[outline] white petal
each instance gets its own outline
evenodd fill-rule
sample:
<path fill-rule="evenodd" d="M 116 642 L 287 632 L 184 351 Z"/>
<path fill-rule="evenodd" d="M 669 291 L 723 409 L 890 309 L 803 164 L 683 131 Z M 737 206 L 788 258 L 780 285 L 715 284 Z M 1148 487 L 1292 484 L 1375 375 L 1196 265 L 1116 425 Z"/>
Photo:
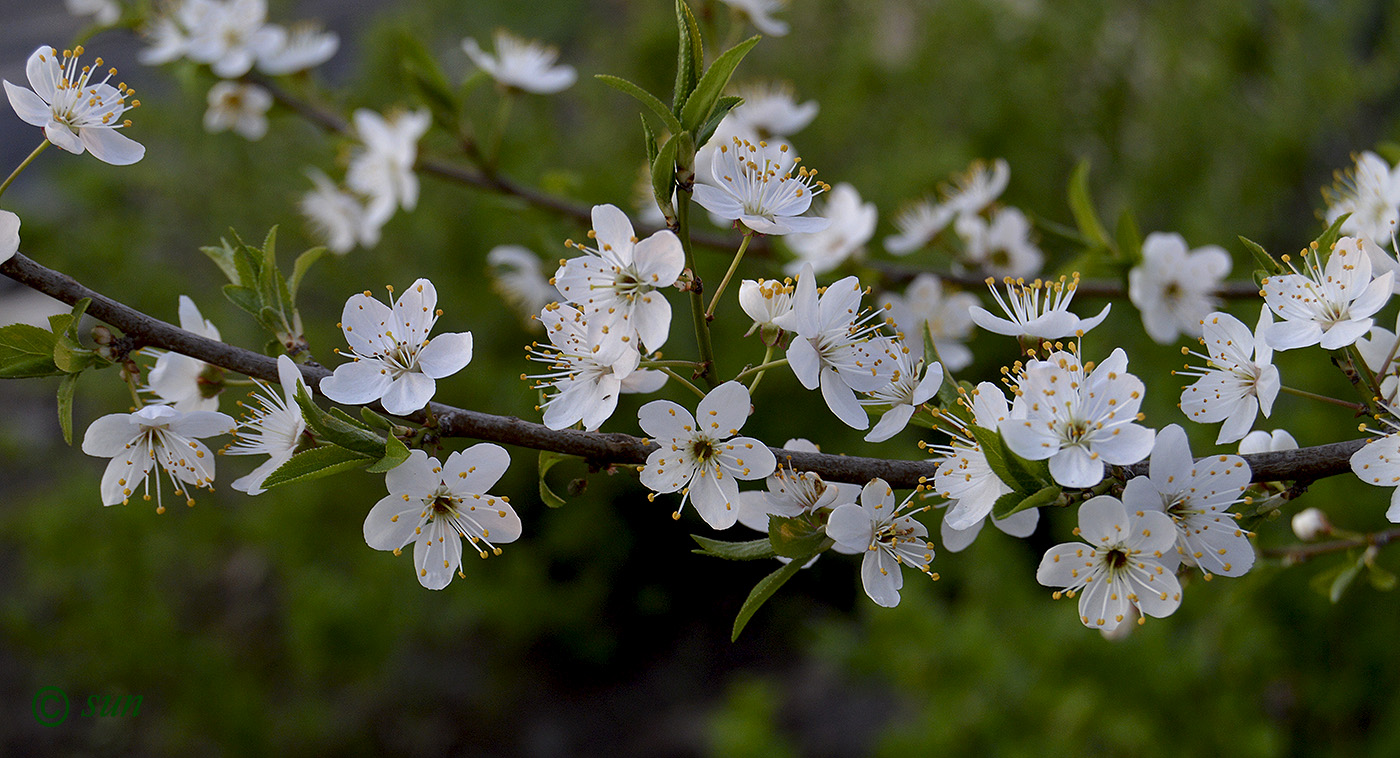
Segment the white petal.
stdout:
<path fill-rule="evenodd" d="M 827 536 L 846 549 L 863 551 L 871 545 L 874 534 L 873 524 L 864 508 L 854 503 L 848 503 L 833 509 L 826 528 Z"/>
<path fill-rule="evenodd" d="M 607 260 L 623 265 L 633 262 L 633 244 L 634 229 L 626 214 L 612 204 L 595 205 L 592 210 L 592 224 L 595 232 L 599 250 Z"/>
<path fill-rule="evenodd" d="M 33 126 L 42 127 L 46 126 L 52 117 L 52 111 L 49 105 L 31 90 L 11 83 L 6 80 L 3 84 L 10 103 L 22 121 Z"/>
<path fill-rule="evenodd" d="M 865 437 L 865 442 L 882 442 L 894 436 L 904 429 L 908 422 L 915 412 L 915 406 L 902 404 L 894 406 L 884 413 L 878 422 Z"/>
<path fill-rule="evenodd" d="M 397 550 L 408 544 L 415 537 L 415 531 L 424 521 L 423 514 L 426 508 L 422 499 L 412 498 L 406 500 L 401 495 L 391 494 L 378 501 L 368 514 L 363 525 L 363 535 L 368 546 L 377 550 Z"/>
<path fill-rule="evenodd" d="M 459 452 L 453 452 L 444 464 L 441 474 L 442 479 L 454 494 L 485 494 L 504 474 L 510 464 L 510 456 L 504 448 L 490 443 L 481 443 Z"/>
<path fill-rule="evenodd" d="M 715 388 L 700 401 L 696 413 L 696 419 L 703 432 L 717 439 L 723 439 L 734 435 L 743 427 L 750 410 L 750 399 L 748 390 L 741 382 L 729 381 Z"/>
<path fill-rule="evenodd" d="M 867 550 L 862 561 L 861 573 L 863 586 L 868 596 L 878 605 L 885 607 L 896 607 L 900 600 L 899 590 L 902 586 L 902 573 L 899 563 L 885 549 Z"/>
<path fill-rule="evenodd" d="M 1081 536 L 1092 545 L 1099 546 L 1116 543 L 1127 537 L 1129 527 L 1127 510 L 1121 502 L 1111 496 L 1097 496 L 1085 502 L 1079 509 L 1078 518 Z"/>
<path fill-rule="evenodd" d="M 434 379 L 441 379 L 456 373 L 469 364 L 473 356 L 473 336 L 469 331 L 460 333 L 445 333 L 431 339 L 428 343 L 417 355 L 417 362 L 424 375 Z"/>
<path fill-rule="evenodd" d="M 420 410 L 429 403 L 436 389 L 435 380 L 420 372 L 409 372 L 401 375 L 392 381 L 384 393 L 381 401 L 385 410 L 392 415 L 405 416 Z"/>
<path fill-rule="evenodd" d="M 822 395 L 828 406 L 839 419 L 854 429 L 866 429 L 869 425 L 869 419 L 852 390 L 835 370 L 828 368 L 820 371 L 820 383 Z"/>
<path fill-rule="evenodd" d="M 1089 546 L 1082 543 L 1075 542 L 1056 545 L 1045 553 L 1037 569 L 1036 578 L 1041 585 L 1052 587 L 1071 587 L 1079 585 L 1087 575 L 1094 563 L 1092 559 L 1093 549 Z"/>
<path fill-rule="evenodd" d="M 451 581 L 461 564 L 462 546 L 460 536 L 449 528 L 443 521 L 437 520 L 423 527 L 423 531 L 415 544 L 414 561 L 420 584 L 426 588 L 436 590 L 444 589 Z"/>
<path fill-rule="evenodd" d="M 795 336 L 786 353 L 789 366 L 803 387 L 810 390 L 818 387 L 820 381 L 821 363 L 820 356 L 808 337 Z"/>
<path fill-rule="evenodd" d="M 716 478 L 713 470 L 698 472 L 691 483 L 689 493 L 690 499 L 700 516 L 713 528 L 719 530 L 727 529 L 736 523 L 738 514 L 738 492 L 736 480 L 731 476 L 726 475 L 721 479 Z"/>
<path fill-rule="evenodd" d="M 0 264 L 12 257 L 18 250 L 20 240 L 19 231 L 21 223 L 19 218 L 16 214 L 6 211 L 0 210 Z"/>
<path fill-rule="evenodd" d="M 366 404 L 381 399 L 393 381 L 381 362 L 370 360 L 361 360 L 336 367 L 332 376 L 326 377 L 320 383 L 320 393 L 334 402 L 348 404 Z"/>
<path fill-rule="evenodd" d="M 134 422 L 132 414 L 124 413 L 106 415 L 92 422 L 86 430 L 81 445 L 82 451 L 89 455 L 99 457 L 113 457 L 123 452 L 139 431 L 139 426 Z"/>
<path fill-rule="evenodd" d="M 940 535 L 945 548 L 951 552 L 960 552 L 972 543 L 983 527 L 985 520 L 981 519 L 974 520 L 971 526 L 965 529 L 956 529 L 951 526 L 945 517 L 940 530 Z"/>
<path fill-rule="evenodd" d="M 648 436 L 660 441 L 682 438 L 688 438 L 693 434 L 695 420 L 685 408 L 669 400 L 656 400 L 643 405 L 639 410 L 639 425 Z M 684 428 L 690 426 L 690 431 Z"/>
<path fill-rule="evenodd" d="M 112 128 L 98 127 L 80 128 L 78 135 L 83 145 L 98 159 L 111 165 L 122 166 L 134 164 L 144 158 L 145 148 L 141 144 L 124 136 Z"/>
<path fill-rule="evenodd" d="M 1003 519 L 995 519 L 991 522 L 1001 531 L 1013 537 L 1022 538 L 1030 536 L 1038 525 L 1040 511 L 1037 507 L 1017 512 Z"/>

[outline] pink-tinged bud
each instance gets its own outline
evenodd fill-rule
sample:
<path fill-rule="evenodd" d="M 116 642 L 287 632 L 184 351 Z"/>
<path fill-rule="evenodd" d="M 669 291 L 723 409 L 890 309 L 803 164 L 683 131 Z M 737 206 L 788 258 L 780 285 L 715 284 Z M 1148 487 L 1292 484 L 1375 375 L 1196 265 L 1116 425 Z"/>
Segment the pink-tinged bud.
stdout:
<path fill-rule="evenodd" d="M 1331 533 L 1333 528 L 1325 513 L 1314 507 L 1310 507 L 1292 516 L 1291 524 L 1293 531 L 1298 538 L 1305 541 L 1310 541 Z"/>

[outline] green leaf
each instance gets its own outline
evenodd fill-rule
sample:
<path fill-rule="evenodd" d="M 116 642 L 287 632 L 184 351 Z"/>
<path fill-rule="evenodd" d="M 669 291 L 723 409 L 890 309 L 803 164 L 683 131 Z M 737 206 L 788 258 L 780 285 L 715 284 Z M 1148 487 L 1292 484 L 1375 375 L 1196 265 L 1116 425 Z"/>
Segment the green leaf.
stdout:
<path fill-rule="evenodd" d="M 1369 571 L 1368 576 L 1370 582 L 1373 588 L 1380 591 L 1393 591 L 1397 585 L 1397 578 L 1395 574 L 1379 566 L 1373 562 L 1368 562 L 1367 567 Z"/>
<path fill-rule="evenodd" d="M 743 98 L 736 96 L 723 96 L 717 102 L 710 117 L 698 131 L 695 140 L 695 144 L 704 145 L 714 134 L 723 118 L 734 108 L 743 103 Z"/>
<path fill-rule="evenodd" d="M 371 426 L 360 420 L 354 418 L 338 407 L 332 407 L 329 412 L 331 416 L 345 422 L 350 425 L 366 431 L 370 430 Z"/>
<path fill-rule="evenodd" d="M 66 334 L 61 334 L 56 337 L 52 358 L 54 365 L 60 370 L 71 374 L 80 372 L 94 365 L 98 359 L 96 353 L 83 347 Z"/>
<path fill-rule="evenodd" d="M 599 74 L 594 77 L 610 86 L 635 98 L 660 118 L 673 135 L 679 134 L 684 130 L 676 116 L 659 99 L 639 86 L 627 80 L 615 76 Z"/>
<path fill-rule="evenodd" d="M 1283 274 L 1285 271 L 1279 262 L 1272 257 L 1261 245 L 1243 236 L 1238 236 L 1238 238 L 1253 255 L 1260 268 L 1264 270 L 1267 274 Z"/>
<path fill-rule="evenodd" d="M 703 42 L 696 19 L 688 6 L 683 0 L 677 0 L 676 7 L 679 40 L 676 78 L 673 95 L 673 107 L 677 113 L 695 88 L 703 68 Z"/>
<path fill-rule="evenodd" d="M 672 197 L 672 191 L 675 181 L 675 166 L 678 138 L 672 136 L 661 148 L 657 157 L 652 165 L 652 185 L 654 196 L 660 208 L 664 209 L 671 207 Z"/>
<path fill-rule="evenodd" d="M 238 268 L 235 262 L 233 250 L 225 243 L 218 247 L 208 246 L 199 249 L 216 264 L 233 285 L 242 285 Z"/>
<path fill-rule="evenodd" d="M 382 456 L 385 445 L 384 439 L 360 427 L 333 416 L 319 408 L 306 391 L 305 386 L 299 383 L 297 390 L 296 399 L 305 419 L 317 434 L 329 442 L 353 451 L 362 456 L 378 459 Z"/>
<path fill-rule="evenodd" d="M 295 261 L 292 277 L 287 285 L 294 304 L 300 282 L 311 266 L 327 252 L 327 247 L 313 247 L 300 254 Z"/>
<path fill-rule="evenodd" d="M 739 635 L 757 610 L 770 598 L 815 555 L 835 543 L 828 539 L 819 544 L 818 548 L 807 555 L 795 558 L 785 565 L 762 579 L 749 594 L 737 615 L 732 632 L 731 641 L 737 640 Z"/>
<path fill-rule="evenodd" d="M 1099 219 L 1089 191 L 1088 183 L 1089 161 L 1081 160 L 1074 170 L 1069 181 L 1068 191 L 1070 207 L 1080 232 L 1092 245 L 1112 250 L 1112 245 L 1105 228 Z"/>
<path fill-rule="evenodd" d="M 383 457 L 365 469 L 371 473 L 385 473 L 397 467 L 409 458 L 410 452 L 404 443 L 393 435 L 389 435 L 386 439 Z"/>
<path fill-rule="evenodd" d="M 254 316 L 258 316 L 263 307 L 261 299 L 257 290 L 239 285 L 229 284 L 222 287 L 223 292 L 228 299 L 241 309 Z"/>
<path fill-rule="evenodd" d="M 310 449 L 298 453 L 269 475 L 263 483 L 264 489 L 270 489 L 284 484 L 315 479 L 361 467 L 369 461 L 368 457 L 337 446 L 329 445 Z"/>
<path fill-rule="evenodd" d="M 720 55 L 703 75 L 681 110 L 680 118 L 686 129 L 695 131 L 707 121 L 720 96 L 738 65 L 752 48 L 757 44 L 761 37 L 755 36 L 742 42 Z M 675 129 L 675 133 L 680 133 L 681 129 Z"/>
<path fill-rule="evenodd" d="M 556 508 L 564 506 L 567 502 L 552 490 L 546 483 L 545 476 L 549 470 L 562 461 L 573 459 L 581 460 L 576 456 L 550 451 L 543 450 L 539 453 L 538 464 L 539 492 L 542 500 L 549 508 Z"/>
<path fill-rule="evenodd" d="M 1007 493 L 1017 495 L 1017 500 L 1013 503 L 1005 503 L 1006 495 L 998 499 L 993 508 L 992 514 L 994 519 L 1003 519 L 1015 513 L 1032 508 L 1048 506 L 1057 501 L 1062 492 L 1061 486 L 1051 484 L 1028 496 L 1022 496 L 1018 493 Z"/>
<path fill-rule="evenodd" d="M 1358 559 L 1344 567 L 1333 579 L 1328 588 L 1328 598 L 1334 604 L 1338 603 L 1348 588 L 1358 575 L 1364 564 L 1364 560 Z"/>
<path fill-rule="evenodd" d="M 28 324 L 13 324 L 0 328 L 0 378 L 28 378 L 54 375 L 62 373 L 55 364 L 53 358 L 57 336 L 51 332 Z"/>
<path fill-rule="evenodd" d="M 1324 255 L 1328 253 L 1336 242 L 1341 236 L 1341 226 L 1347 221 L 1351 214 L 1349 213 L 1344 213 L 1334 220 L 1329 226 L 1315 241 L 1316 249 L 1323 253 Z"/>
<path fill-rule="evenodd" d="M 73 401 L 77 380 L 81 373 L 68 373 L 61 382 L 57 394 L 57 408 L 58 418 L 64 439 L 66 444 L 72 446 L 72 413 Z"/>
<path fill-rule="evenodd" d="M 372 428 L 376 428 L 386 432 L 391 432 L 395 426 L 394 423 L 385 417 L 377 413 L 367 406 L 360 407 L 360 415 L 367 427 Z"/>
<path fill-rule="evenodd" d="M 795 558 L 814 554 L 816 546 L 826 539 L 824 532 L 814 527 L 805 518 L 787 518 L 770 514 L 769 523 L 769 541 L 778 555 L 789 558 Z"/>
<path fill-rule="evenodd" d="M 1005 444 L 999 433 L 973 424 L 968 427 L 980 447 L 989 465 L 1001 480 L 1005 484 L 1020 493 L 1022 497 L 1041 490 L 1046 484 L 1031 463 L 1014 454 Z"/>
<path fill-rule="evenodd" d="M 655 132 L 644 115 L 640 117 L 644 135 L 644 144 L 647 157 L 647 163 L 649 166 L 654 165 L 659 153 Z"/>
<path fill-rule="evenodd" d="M 715 540 L 696 535 L 691 535 L 693 540 L 700 545 L 700 549 L 692 552 L 728 560 L 745 561 L 773 558 L 777 557 L 772 544 L 768 539 L 760 539 L 743 542 L 727 542 Z"/>
<path fill-rule="evenodd" d="M 1136 266 L 1142 262 L 1142 237 L 1136 221 L 1131 209 L 1125 207 L 1120 215 L 1116 229 L 1116 238 L 1120 254 L 1125 262 L 1130 266 Z"/>
<path fill-rule="evenodd" d="M 428 106 L 436 122 L 449 132 L 456 132 L 458 124 L 459 102 L 452 86 L 442 71 L 435 57 L 427 49 L 420 36 L 402 29 L 397 35 L 395 51 L 399 58 L 406 81 L 411 91 Z"/>

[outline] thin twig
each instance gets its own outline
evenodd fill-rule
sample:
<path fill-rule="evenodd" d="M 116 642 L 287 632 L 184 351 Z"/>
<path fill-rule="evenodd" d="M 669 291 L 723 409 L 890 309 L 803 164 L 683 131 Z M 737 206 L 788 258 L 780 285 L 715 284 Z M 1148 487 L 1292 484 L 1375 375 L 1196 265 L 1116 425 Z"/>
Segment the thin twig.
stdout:
<path fill-rule="evenodd" d="M 1296 545 L 1272 548 L 1266 548 L 1261 551 L 1265 557 L 1282 559 L 1288 563 L 1297 563 L 1320 555 L 1363 547 L 1381 547 L 1400 538 L 1400 528 L 1393 528 L 1388 530 L 1359 536 L 1359 537 L 1305 545 Z"/>

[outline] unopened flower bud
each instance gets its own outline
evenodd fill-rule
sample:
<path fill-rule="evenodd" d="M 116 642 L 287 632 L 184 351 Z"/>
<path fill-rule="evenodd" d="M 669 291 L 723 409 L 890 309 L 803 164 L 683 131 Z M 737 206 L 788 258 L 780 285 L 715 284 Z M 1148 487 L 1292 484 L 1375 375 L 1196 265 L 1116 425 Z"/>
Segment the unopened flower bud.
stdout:
<path fill-rule="evenodd" d="M 110 329 L 103 325 L 98 325 L 93 328 L 92 333 L 92 338 L 95 343 L 99 345 L 106 346 L 112 344 L 114 337 Z"/>
<path fill-rule="evenodd" d="M 1314 507 L 1310 507 L 1292 516 L 1291 524 L 1293 531 L 1298 538 L 1305 541 L 1313 540 L 1331 533 L 1332 527 L 1325 513 Z"/>

